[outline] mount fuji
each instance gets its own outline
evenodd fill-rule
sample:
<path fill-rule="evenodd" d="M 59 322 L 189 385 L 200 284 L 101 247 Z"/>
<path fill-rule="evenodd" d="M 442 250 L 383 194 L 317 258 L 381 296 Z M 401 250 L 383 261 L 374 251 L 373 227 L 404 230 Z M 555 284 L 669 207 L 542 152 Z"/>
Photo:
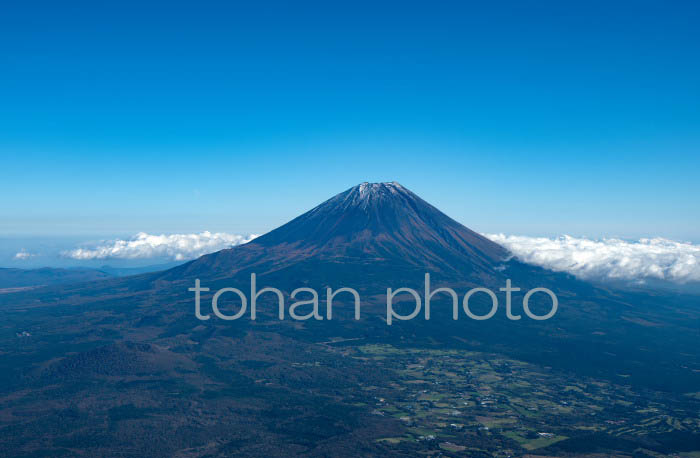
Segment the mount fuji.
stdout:
<path fill-rule="evenodd" d="M 453 280 L 490 282 L 502 276 L 499 271 L 510 256 L 506 249 L 455 221 L 397 182 L 379 183 L 365 182 L 340 193 L 280 227 L 245 244 L 210 254 L 167 272 L 163 278 L 174 280 L 196 276 L 213 280 L 235 276 L 240 272 L 255 272 L 263 275 L 293 269 L 297 272 L 293 277 L 304 280 L 298 273 L 303 272 L 311 278 L 328 281 L 341 279 L 331 275 L 344 275 L 354 277 L 352 270 L 368 276 L 388 276 L 395 272 L 401 274 L 427 272 L 438 273 Z"/>
<path fill-rule="evenodd" d="M 687 396 L 700 386 L 700 357 L 697 346 L 700 303 L 696 297 L 628 292 L 594 286 L 570 276 L 520 262 L 503 247 L 461 225 L 398 183 L 361 183 L 333 197 L 282 226 L 247 243 L 204 256 L 165 271 L 85 283 L 44 287 L 0 296 L 0 454 L 19 456 L 124 456 L 123 444 L 129 444 L 129 456 L 187 457 L 226 456 L 413 456 L 419 451 L 432 453 L 435 445 L 408 423 L 379 411 L 390 398 L 413 416 L 413 409 L 427 406 L 427 414 L 438 416 L 449 451 L 457 440 L 494 450 L 513 449 L 521 457 L 529 452 L 507 435 L 470 427 L 453 429 L 454 415 L 465 415 L 464 425 L 501 419 L 506 401 L 518 404 L 508 415 L 541 431 L 550 431 L 549 415 L 563 410 L 571 413 L 560 426 L 562 446 L 541 456 L 570 456 L 560 450 L 592 448 L 609 457 L 621 439 L 575 426 L 599 418 L 603 428 L 619 420 L 621 403 L 585 415 L 553 401 L 608 403 L 600 387 L 614 385 L 618 393 L 635 390 L 626 415 L 654 412 L 698 411 L 696 398 Z M 497 291 L 509 279 L 519 288 L 548 287 L 559 296 L 559 312 L 548 321 L 509 320 L 501 312 L 488 321 L 453 320 L 449 304 L 435 299 L 430 320 L 416 319 L 386 326 L 381 294 L 389 287 L 422 289 L 425 272 L 434 276 L 434 287 L 451 286 L 461 294 L 474 285 Z M 258 320 L 196 320 L 191 288 L 196 278 L 212 290 L 247 285 L 252 273 L 257 273 L 260 287 L 273 286 L 287 294 L 297 287 L 355 287 L 363 296 L 362 318 L 357 321 L 341 302 L 332 319 L 299 321 L 277 320 L 274 308 L 261 303 Z M 691 429 L 681 434 L 625 438 L 625 448 L 652 447 L 660 451 L 679 450 L 699 437 Z M 473 393 L 480 404 L 442 404 L 425 393 L 439 388 L 460 399 Z M 552 390 L 544 417 L 522 406 Z M 512 399 L 491 396 L 493 383 L 521 391 Z M 559 381 L 535 386 L 547 374 Z M 474 375 L 488 367 L 490 372 L 482 379 Z"/>

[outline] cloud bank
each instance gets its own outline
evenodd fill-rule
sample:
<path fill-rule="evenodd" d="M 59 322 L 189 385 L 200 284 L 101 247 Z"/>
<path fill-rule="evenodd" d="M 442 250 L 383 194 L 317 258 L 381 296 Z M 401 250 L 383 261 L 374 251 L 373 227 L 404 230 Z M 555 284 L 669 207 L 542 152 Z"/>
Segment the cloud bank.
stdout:
<path fill-rule="evenodd" d="M 213 233 L 207 231 L 196 234 L 184 234 L 156 235 L 144 233 L 139 233 L 129 240 L 115 240 L 105 241 L 95 246 L 79 248 L 62 252 L 63 256 L 80 260 L 109 259 L 133 259 L 166 258 L 179 261 L 197 258 L 202 255 L 210 253 L 248 242 L 256 237 L 256 235 L 241 235 L 222 233 Z"/>
<path fill-rule="evenodd" d="M 700 282 L 700 245 L 659 238 L 646 238 L 635 241 L 627 241 L 615 238 L 596 240 L 566 236 L 551 238 L 519 236 L 509 236 L 502 234 L 483 234 L 488 238 L 506 247 L 520 260 L 556 271 L 568 272 L 580 278 L 590 280 L 603 279 L 642 282 L 650 279 L 670 281 L 676 283 Z"/>
<path fill-rule="evenodd" d="M 506 247 L 520 260 L 556 271 L 567 272 L 585 280 L 608 280 L 642 282 L 646 280 L 662 280 L 681 284 L 700 281 L 700 245 L 661 238 L 646 238 L 634 241 L 612 238 L 598 240 L 572 237 L 567 235 L 555 238 L 521 236 L 498 234 L 483 234 L 488 238 Z M 155 235 L 141 232 L 129 240 L 120 239 L 105 241 L 95 245 L 62 252 L 63 256 L 80 260 L 113 259 L 145 259 L 154 258 L 178 260 L 186 260 L 248 242 L 257 236 L 206 232 L 187 234 Z M 33 255 L 23 250 L 15 255 L 16 260 L 27 259 Z"/>

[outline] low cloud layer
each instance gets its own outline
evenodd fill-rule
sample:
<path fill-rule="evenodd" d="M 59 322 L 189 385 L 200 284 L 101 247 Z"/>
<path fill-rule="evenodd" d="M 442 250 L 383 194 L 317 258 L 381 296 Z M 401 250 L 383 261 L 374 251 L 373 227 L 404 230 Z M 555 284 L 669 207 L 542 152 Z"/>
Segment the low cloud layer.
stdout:
<path fill-rule="evenodd" d="M 14 259 L 17 260 L 26 260 L 34 256 L 36 256 L 35 255 L 24 250 L 20 250 L 22 251 L 18 252 L 14 255 Z"/>
<path fill-rule="evenodd" d="M 663 280 L 681 284 L 700 281 L 700 245 L 661 238 L 640 239 L 636 242 L 612 238 L 597 240 L 567 236 L 554 238 L 519 236 L 499 234 L 483 234 L 489 238 L 507 248 L 522 261 L 557 271 L 567 272 L 587 280 L 611 280 L 641 282 L 648 280 Z M 187 260 L 253 240 L 257 236 L 205 232 L 195 234 L 156 235 L 140 233 L 128 240 L 112 240 L 63 252 L 63 256 L 79 260 L 114 259 L 158 259 Z M 16 260 L 27 259 L 33 255 L 23 250 L 15 255 Z"/>
<path fill-rule="evenodd" d="M 675 241 L 662 238 L 641 239 L 637 241 L 627 241 L 615 238 L 598 240 L 566 236 L 552 238 L 517 236 L 509 236 L 502 234 L 484 234 L 489 238 L 507 248 L 522 261 L 558 271 L 568 272 L 580 278 L 589 280 L 604 279 L 642 282 L 650 279 L 670 281 L 676 283 L 700 282 L 700 245 Z"/>
<path fill-rule="evenodd" d="M 256 237 L 256 235 L 241 235 L 222 233 L 211 233 L 207 231 L 197 234 L 184 234 L 156 235 L 144 233 L 139 233 L 134 237 L 128 240 L 114 240 L 106 241 L 91 247 L 83 247 L 61 253 L 67 257 L 80 260 L 109 259 L 134 259 L 163 258 L 178 260 L 187 260 L 196 258 L 202 255 L 210 253 L 248 242 Z"/>

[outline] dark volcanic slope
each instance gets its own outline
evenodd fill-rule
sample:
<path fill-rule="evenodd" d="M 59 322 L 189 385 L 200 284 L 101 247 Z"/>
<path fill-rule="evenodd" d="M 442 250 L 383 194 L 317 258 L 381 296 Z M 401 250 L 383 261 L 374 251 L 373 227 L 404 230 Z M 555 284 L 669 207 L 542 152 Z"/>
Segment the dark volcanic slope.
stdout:
<path fill-rule="evenodd" d="M 219 276 L 223 273 L 231 274 L 248 268 L 259 268 L 258 274 L 306 261 L 327 261 L 347 263 L 393 263 L 429 268 L 433 271 L 468 274 L 490 273 L 509 255 L 504 248 L 474 232 L 449 217 L 398 183 L 362 183 L 339 194 L 293 220 L 247 244 L 205 256 L 175 271 L 178 275 L 189 274 Z"/>
<path fill-rule="evenodd" d="M 364 184 L 343 192 L 296 219 L 246 245 L 212 254 L 167 271 L 83 284 L 53 286 L 0 295 L 0 456 L 205 457 L 247 456 L 284 457 L 426 456 L 438 452 L 453 456 L 660 456 L 700 449 L 697 418 L 700 365 L 697 342 L 700 305 L 697 298 L 635 294 L 597 288 L 573 278 L 509 259 L 506 250 L 465 228 L 396 183 Z M 355 321 L 352 304 L 339 302 L 331 319 L 278 320 L 274 296 L 261 300 L 257 319 L 199 321 L 194 315 L 193 276 L 212 289 L 201 297 L 204 313 L 212 313 L 211 296 L 220 287 L 246 287 L 251 272 L 259 273 L 259 286 L 274 286 L 288 293 L 299 286 L 350 286 L 362 293 L 362 318 Z M 471 320 L 462 312 L 453 320 L 449 296 L 443 294 L 432 302 L 432 318 L 397 322 L 387 327 L 382 293 L 389 287 L 423 288 L 423 272 L 435 274 L 433 285 L 453 286 L 461 297 L 473 283 L 496 290 L 501 305 L 492 320 Z M 549 321 L 507 319 L 501 288 L 507 278 L 522 290 L 513 295 L 513 312 L 523 316 L 522 299 L 527 289 L 543 285 L 559 296 L 559 312 Z M 473 308 L 479 315 L 489 310 L 490 299 L 474 295 Z M 549 310 L 551 301 L 538 295 L 530 303 L 541 314 Z M 538 430 L 555 434 L 558 443 L 536 436 Z M 437 440 L 420 440 L 427 428 Z M 497 425 L 487 432 L 479 424 Z"/>

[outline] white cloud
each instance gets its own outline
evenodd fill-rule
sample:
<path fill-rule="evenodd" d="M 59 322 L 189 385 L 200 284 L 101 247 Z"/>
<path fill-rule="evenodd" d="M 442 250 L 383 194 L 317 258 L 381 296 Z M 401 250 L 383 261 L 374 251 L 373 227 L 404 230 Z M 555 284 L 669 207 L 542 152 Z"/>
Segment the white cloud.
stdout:
<path fill-rule="evenodd" d="M 211 233 L 207 231 L 197 234 L 186 234 L 154 235 L 141 232 L 129 240 L 116 240 L 104 241 L 95 246 L 79 248 L 62 252 L 64 256 L 76 259 L 84 260 L 117 258 L 130 259 L 167 258 L 177 260 L 193 259 L 203 255 L 248 242 L 256 237 L 256 235 L 241 235 L 222 233 Z"/>
<path fill-rule="evenodd" d="M 14 259 L 17 260 L 25 260 L 30 258 L 31 257 L 36 256 L 33 254 L 28 252 L 23 249 L 19 252 L 18 252 L 14 255 Z"/>
<path fill-rule="evenodd" d="M 568 272 L 584 279 L 601 279 L 643 281 L 647 279 L 657 279 L 679 283 L 696 282 L 700 281 L 700 245 L 661 238 L 647 238 L 636 241 L 627 241 L 615 238 L 596 240 L 566 236 L 551 239 L 542 237 L 508 236 L 501 234 L 484 234 L 485 236 L 509 249 L 516 257 L 525 262 L 548 268 L 552 270 Z"/>

